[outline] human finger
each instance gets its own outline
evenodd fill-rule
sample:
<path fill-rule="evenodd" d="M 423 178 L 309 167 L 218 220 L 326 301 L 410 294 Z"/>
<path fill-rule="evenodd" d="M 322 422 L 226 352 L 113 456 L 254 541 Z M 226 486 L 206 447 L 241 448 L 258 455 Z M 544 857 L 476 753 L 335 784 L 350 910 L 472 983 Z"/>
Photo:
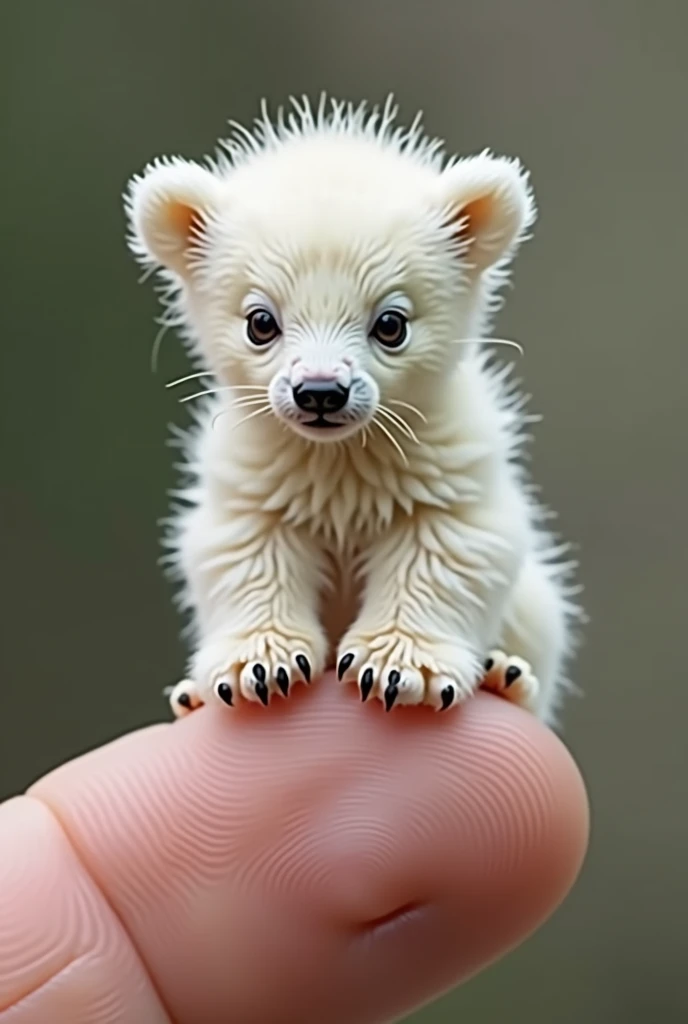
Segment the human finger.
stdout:
<path fill-rule="evenodd" d="M 86 879 L 127 938 L 133 956 L 170 1019 L 180 1024 L 221 1021 L 372 1022 L 393 1019 L 470 975 L 517 943 L 549 915 L 575 880 L 587 837 L 587 807 L 581 778 L 561 742 L 526 713 L 484 693 L 450 716 L 403 708 L 389 716 L 359 703 L 329 677 L 269 709 L 246 707 L 234 714 L 209 706 L 172 726 L 140 731 L 61 767 L 34 786 L 30 797 L 49 808 Z M 113 956 L 107 983 L 114 989 L 127 989 L 131 960 Z M 5 921 L 18 920 L 30 931 L 29 906 L 10 897 Z M 157 1018 L 91 1016 L 95 1022 Z M 46 899 L 37 934 L 52 909 Z"/>

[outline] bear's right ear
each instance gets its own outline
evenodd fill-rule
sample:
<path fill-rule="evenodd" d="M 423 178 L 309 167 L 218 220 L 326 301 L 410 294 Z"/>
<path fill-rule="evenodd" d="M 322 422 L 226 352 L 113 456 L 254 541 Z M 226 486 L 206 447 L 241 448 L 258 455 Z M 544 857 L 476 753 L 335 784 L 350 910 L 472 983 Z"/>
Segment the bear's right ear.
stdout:
<path fill-rule="evenodd" d="M 153 163 L 131 180 L 125 198 L 125 208 L 129 224 L 129 247 L 143 265 L 159 264 L 183 277 L 188 277 L 194 263 L 202 257 L 208 224 L 218 212 L 220 195 L 220 182 L 211 172 L 198 164 L 180 159 L 170 159 Z"/>

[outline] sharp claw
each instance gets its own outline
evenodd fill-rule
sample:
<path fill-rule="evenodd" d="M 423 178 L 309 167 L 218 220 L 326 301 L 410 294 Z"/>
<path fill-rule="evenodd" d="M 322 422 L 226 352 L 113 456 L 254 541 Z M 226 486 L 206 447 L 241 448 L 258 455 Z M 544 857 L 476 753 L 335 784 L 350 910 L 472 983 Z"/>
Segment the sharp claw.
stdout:
<path fill-rule="evenodd" d="M 338 679 L 341 681 L 344 675 L 354 661 L 355 653 L 350 652 L 344 655 L 343 655 L 339 662 L 337 670 Z"/>
<path fill-rule="evenodd" d="M 389 672 L 388 677 L 388 686 L 392 686 L 397 687 L 401 679 L 401 674 L 398 670 L 394 669 Z"/>
<path fill-rule="evenodd" d="M 367 668 L 363 674 L 360 684 L 361 699 L 364 703 L 370 694 L 374 681 L 372 668 Z"/>
<path fill-rule="evenodd" d="M 264 706 L 268 706 L 269 698 L 267 685 L 264 681 L 256 682 L 255 688 L 255 692 L 259 699 L 263 704 Z"/>
<path fill-rule="evenodd" d="M 277 670 L 276 677 L 276 682 L 278 687 L 284 696 L 288 696 L 289 690 L 289 678 L 286 671 L 282 666 Z"/>
<path fill-rule="evenodd" d="M 189 709 L 192 707 L 190 697 L 188 693 L 181 693 L 177 698 L 177 703 L 182 707 Z"/>
<path fill-rule="evenodd" d="M 485 660 L 484 664 L 484 668 L 485 672 L 490 672 L 494 666 L 494 659 L 490 657 Z"/>
<path fill-rule="evenodd" d="M 521 669 L 515 666 L 510 666 L 505 673 L 505 687 L 509 687 L 514 682 L 522 675 Z"/>
<path fill-rule="evenodd" d="M 256 680 L 260 683 L 265 683 L 266 677 L 266 671 L 264 667 L 260 662 L 256 662 L 253 667 L 253 675 Z"/>
<path fill-rule="evenodd" d="M 450 707 L 454 699 L 454 687 L 450 685 L 444 688 L 441 692 L 441 710 L 445 710 Z"/>
<path fill-rule="evenodd" d="M 231 686 L 226 682 L 219 682 L 216 687 L 216 693 L 219 698 L 229 706 L 233 706 L 233 702 Z"/>
<path fill-rule="evenodd" d="M 307 683 L 310 683 L 311 679 L 311 667 L 307 658 L 302 654 L 298 654 L 295 658 L 296 663 L 303 675 Z"/>
<path fill-rule="evenodd" d="M 398 686 L 390 682 L 385 691 L 384 696 L 384 700 L 386 711 L 389 712 L 392 708 L 398 696 Z M 390 678 L 391 676 L 393 673 L 390 673 Z"/>

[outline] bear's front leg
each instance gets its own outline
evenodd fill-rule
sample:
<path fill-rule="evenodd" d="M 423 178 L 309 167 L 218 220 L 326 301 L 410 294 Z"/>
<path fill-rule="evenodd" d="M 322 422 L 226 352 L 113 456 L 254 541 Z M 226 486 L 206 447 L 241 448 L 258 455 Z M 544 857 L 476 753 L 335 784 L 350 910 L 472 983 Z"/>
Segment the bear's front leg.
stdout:
<path fill-rule="evenodd" d="M 491 514 L 489 509 L 471 509 L 469 515 L 429 509 L 411 518 L 401 519 L 369 550 L 366 565 L 366 589 L 360 614 L 340 644 L 337 665 L 340 680 L 357 679 L 362 701 L 372 696 L 383 701 L 388 711 L 396 704 L 428 704 L 442 711 L 472 695 L 483 680 L 485 656 L 522 558 L 523 541 L 519 531 L 508 530 L 502 516 Z"/>
<path fill-rule="evenodd" d="M 189 677 L 171 691 L 169 700 L 176 715 L 184 714 L 214 697 L 231 706 L 244 699 L 267 705 L 276 692 L 286 697 L 296 679 L 309 682 L 323 672 L 328 643 L 319 620 L 319 598 L 323 580 L 321 551 L 305 532 L 282 524 L 278 517 L 257 513 L 234 515 L 228 520 L 213 521 L 206 509 L 193 512 L 180 541 L 181 560 L 197 622 L 199 639 L 189 667 Z"/>

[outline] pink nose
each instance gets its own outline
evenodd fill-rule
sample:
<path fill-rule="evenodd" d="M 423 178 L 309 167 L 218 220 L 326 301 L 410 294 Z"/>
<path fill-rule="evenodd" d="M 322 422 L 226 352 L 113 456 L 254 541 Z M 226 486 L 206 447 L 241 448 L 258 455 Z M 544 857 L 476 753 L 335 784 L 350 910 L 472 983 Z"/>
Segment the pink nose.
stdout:
<path fill-rule="evenodd" d="M 337 380 L 339 375 L 336 369 L 332 370 L 312 369 L 306 366 L 302 365 L 299 369 L 303 377 L 311 381 L 333 382 Z"/>
<path fill-rule="evenodd" d="M 351 370 L 344 362 L 327 367 L 311 365 L 297 359 L 292 365 L 290 377 L 292 386 L 296 387 L 306 381 L 321 385 L 326 384 L 348 387 L 351 381 Z"/>

